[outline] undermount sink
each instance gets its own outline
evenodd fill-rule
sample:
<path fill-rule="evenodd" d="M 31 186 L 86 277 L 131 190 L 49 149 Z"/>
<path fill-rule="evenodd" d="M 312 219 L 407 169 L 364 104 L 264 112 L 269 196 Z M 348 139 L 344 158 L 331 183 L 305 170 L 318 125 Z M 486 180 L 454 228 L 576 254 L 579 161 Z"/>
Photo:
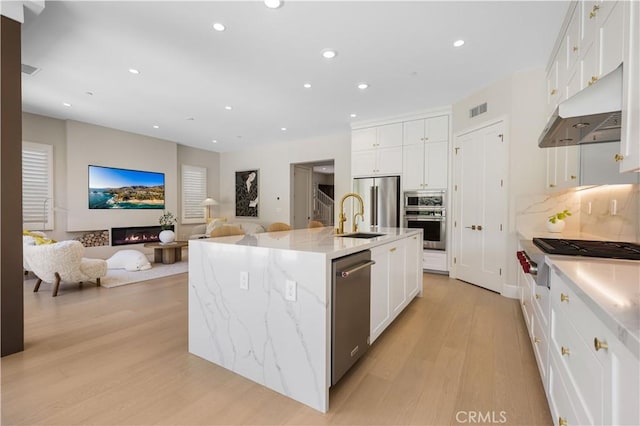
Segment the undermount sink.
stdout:
<path fill-rule="evenodd" d="M 357 232 L 357 233 L 346 234 L 338 235 L 336 236 L 339 237 L 355 238 L 368 239 L 373 238 L 385 235 L 386 234 Z"/>

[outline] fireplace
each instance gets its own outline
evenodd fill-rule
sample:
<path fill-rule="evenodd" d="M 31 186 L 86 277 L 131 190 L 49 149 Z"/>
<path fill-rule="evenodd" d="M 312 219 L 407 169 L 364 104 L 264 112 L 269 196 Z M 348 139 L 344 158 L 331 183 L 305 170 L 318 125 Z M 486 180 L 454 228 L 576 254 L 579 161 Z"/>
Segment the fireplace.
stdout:
<path fill-rule="evenodd" d="M 159 242 L 159 234 L 162 230 L 161 226 L 139 226 L 135 227 L 131 227 L 111 228 L 111 245 L 115 246 L 131 244 L 136 244 L 152 242 Z"/>

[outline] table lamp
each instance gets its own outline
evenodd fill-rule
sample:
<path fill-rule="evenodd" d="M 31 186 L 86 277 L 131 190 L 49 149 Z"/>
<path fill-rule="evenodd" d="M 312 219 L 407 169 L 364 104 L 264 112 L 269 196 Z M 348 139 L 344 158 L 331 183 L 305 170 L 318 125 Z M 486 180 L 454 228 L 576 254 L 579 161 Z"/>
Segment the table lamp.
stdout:
<path fill-rule="evenodd" d="M 206 206 L 207 210 L 207 215 L 206 220 L 208 223 L 211 219 L 211 206 L 220 204 L 215 200 L 212 198 L 208 197 L 200 203 L 202 206 Z"/>

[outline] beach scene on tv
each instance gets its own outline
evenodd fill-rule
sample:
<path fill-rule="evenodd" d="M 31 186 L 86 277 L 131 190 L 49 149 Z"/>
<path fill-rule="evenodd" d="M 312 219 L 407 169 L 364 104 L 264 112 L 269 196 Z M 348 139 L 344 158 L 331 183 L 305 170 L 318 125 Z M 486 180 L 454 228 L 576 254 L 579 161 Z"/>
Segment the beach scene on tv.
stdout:
<path fill-rule="evenodd" d="M 89 165 L 89 209 L 164 209 L 164 174 L 162 173 L 122 169 Z"/>

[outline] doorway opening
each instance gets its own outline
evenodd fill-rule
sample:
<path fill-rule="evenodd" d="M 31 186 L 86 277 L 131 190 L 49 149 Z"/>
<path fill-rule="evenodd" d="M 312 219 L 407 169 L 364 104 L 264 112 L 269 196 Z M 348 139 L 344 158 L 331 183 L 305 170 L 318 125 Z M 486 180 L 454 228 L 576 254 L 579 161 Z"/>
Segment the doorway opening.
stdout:
<path fill-rule="evenodd" d="M 291 221 L 294 229 L 308 228 L 310 221 L 316 221 L 321 223 L 325 226 L 333 226 L 334 222 L 335 201 L 334 196 L 334 159 L 313 162 L 292 164 L 291 207 L 292 216 Z"/>

